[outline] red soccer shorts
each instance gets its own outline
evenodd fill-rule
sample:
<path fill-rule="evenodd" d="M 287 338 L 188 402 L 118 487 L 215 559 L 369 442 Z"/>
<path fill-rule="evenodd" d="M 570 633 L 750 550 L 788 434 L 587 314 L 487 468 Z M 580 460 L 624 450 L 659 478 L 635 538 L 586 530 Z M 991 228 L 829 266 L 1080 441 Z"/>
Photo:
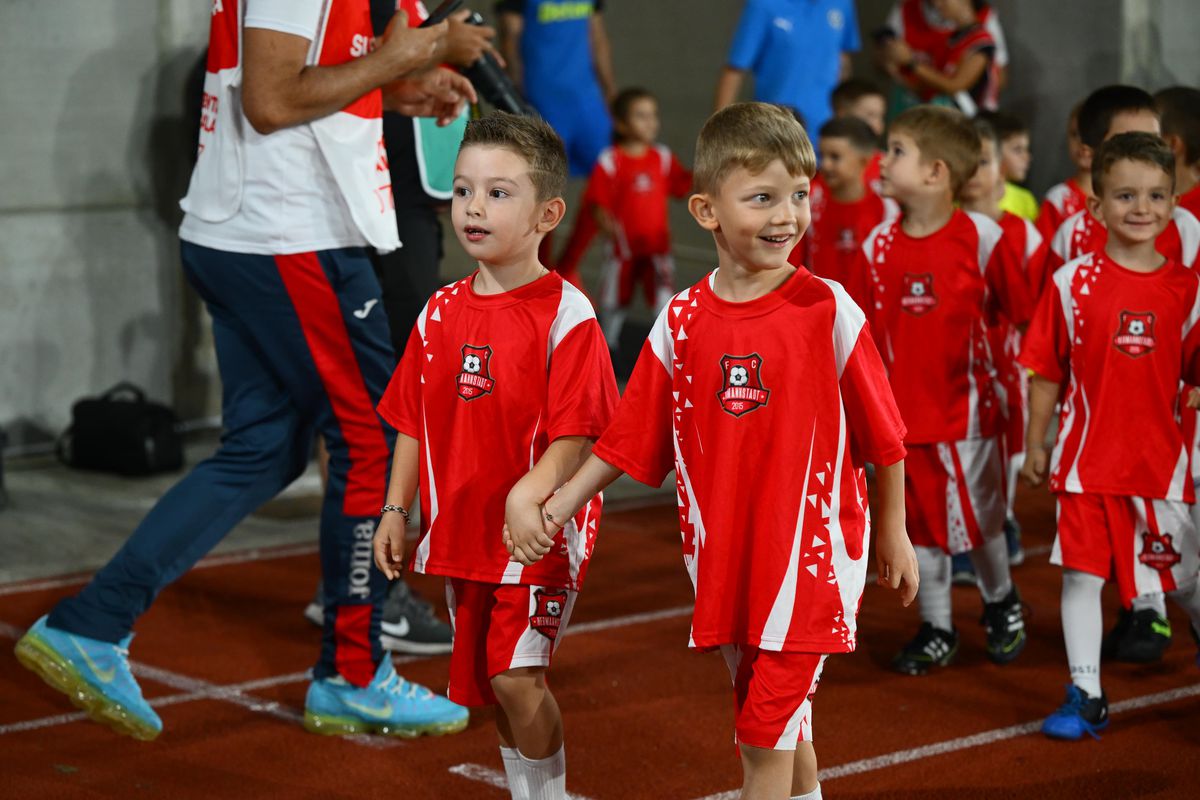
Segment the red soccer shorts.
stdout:
<path fill-rule="evenodd" d="M 913 546 L 936 547 L 952 555 L 973 550 L 989 539 L 1002 534 L 1006 513 L 1006 475 L 998 437 L 944 443 L 909 445 L 905 463 L 905 500 L 908 532 Z"/>
<path fill-rule="evenodd" d="M 728 666 L 735 690 L 735 740 L 736 744 L 776 750 L 795 750 L 799 741 L 812 741 L 812 703 L 826 656 L 822 654 L 766 651 L 753 646 L 725 644 L 720 648 Z"/>
<path fill-rule="evenodd" d="M 636 292 L 640 288 L 647 307 L 657 310 L 665 306 L 674 293 L 674 277 L 675 267 L 673 258 L 669 253 L 625 258 L 610 257 L 604 268 L 600 299 L 601 309 L 610 312 L 619 308 L 627 308 L 632 302 Z"/>
<path fill-rule="evenodd" d="M 1135 596 L 1186 588 L 1195 582 L 1200 564 L 1200 540 L 1190 506 L 1185 502 L 1094 494 L 1061 493 L 1057 497 L 1057 534 L 1051 557 L 1052 563 L 1108 579 L 1115 578 L 1123 604 L 1128 607 Z"/>
<path fill-rule="evenodd" d="M 567 624 L 578 593 L 567 589 L 528 585 L 501 585 L 447 577 L 446 592 L 454 635 L 448 696 L 454 702 L 469 706 L 493 705 L 497 702 L 490 683 L 491 678 L 510 669 L 525 667 L 548 667 Z"/>

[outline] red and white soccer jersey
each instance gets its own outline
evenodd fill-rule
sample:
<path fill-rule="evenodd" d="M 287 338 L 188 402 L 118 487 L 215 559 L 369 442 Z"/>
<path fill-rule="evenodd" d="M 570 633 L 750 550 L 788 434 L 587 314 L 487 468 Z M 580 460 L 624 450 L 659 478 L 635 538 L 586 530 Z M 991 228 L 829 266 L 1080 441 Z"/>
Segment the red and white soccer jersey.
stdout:
<path fill-rule="evenodd" d="M 618 229 L 617 257 L 621 260 L 670 253 L 670 236 L 668 220 L 668 199 L 685 197 L 691 189 L 692 174 L 683 167 L 667 147 L 657 144 L 647 148 L 641 156 L 631 155 L 618 146 L 610 147 L 601 152 L 591 176 L 589 190 L 596 204 L 610 213 Z"/>
<path fill-rule="evenodd" d="M 880 353 L 887 365 L 895 398 L 908 431 L 907 444 L 930 444 L 993 436 L 1000 432 L 1004 413 L 989 346 L 986 323 L 1001 312 L 1016 325 L 1028 319 L 1028 290 L 1018 257 L 996 223 L 981 214 L 956 211 L 941 231 L 919 239 L 906 234 L 899 219 L 880 224 L 863 244 L 861 272 L 869 277 L 861 296 L 868 297 L 868 314 Z"/>
<path fill-rule="evenodd" d="M 1101 251 L 1078 258 L 1056 272 L 1025 336 L 1020 362 L 1047 380 L 1069 383 L 1063 400 L 1059 430 L 1051 462 L 1050 489 L 1056 492 L 1107 494 L 1193 502 L 1194 494 L 1190 470 L 1190 442 L 1186 442 L 1176 415 L 1181 380 L 1200 381 L 1200 277 L 1172 261 L 1153 273 L 1136 273 L 1123 268 Z"/>
<path fill-rule="evenodd" d="M 1086 209 L 1070 217 L 1059 227 L 1052 240 L 1046 256 L 1045 274 L 1047 281 L 1063 265 L 1088 253 L 1097 253 L 1103 250 L 1107 240 L 1107 229 Z M 1200 222 L 1193 214 L 1178 206 L 1174 210 L 1171 220 L 1156 241 L 1156 250 L 1169 260 L 1176 261 L 1189 268 L 1195 267 L 1200 249 Z"/>
<path fill-rule="evenodd" d="M 1200 183 L 1184 194 L 1179 196 L 1178 201 L 1178 206 L 1189 212 L 1194 216 L 1200 218 Z"/>
<path fill-rule="evenodd" d="M 888 466 L 904 457 L 904 430 L 863 315 L 840 286 L 799 269 L 779 289 L 753 301 L 734 303 L 719 298 L 711 287 L 716 274 L 676 296 L 658 318 L 642 351 L 612 423 L 593 450 L 597 456 L 644 483 L 656 486 L 675 467 L 684 560 L 696 593 L 690 645 L 704 650 L 724 644 L 752 645 L 763 650 L 826 653 L 853 650 L 856 640 L 856 616 L 865 579 L 869 536 L 864 461 Z"/>
<path fill-rule="evenodd" d="M 1036 224 L 1043 239 L 1049 242 L 1066 219 L 1081 211 L 1086 210 L 1087 196 L 1073 177 L 1052 187 L 1047 191 L 1040 208 Z"/>
<path fill-rule="evenodd" d="M 979 109 L 994 110 L 998 107 L 999 80 L 1000 68 L 996 59 L 996 42 L 983 24 L 975 23 L 953 32 L 947 41 L 947 49 L 944 60 L 934 64 L 948 75 L 955 73 L 967 59 L 976 54 L 983 54 L 987 60 L 987 65 L 973 86 L 954 95 L 955 102 L 964 113 L 973 116 Z"/>
<path fill-rule="evenodd" d="M 811 224 L 801 243 L 794 250 L 788 260 L 795 266 L 807 265 L 816 276 L 837 281 L 847 288 L 864 286 L 865 282 L 854 274 L 862 266 L 859 255 L 863 242 L 877 225 L 898 215 L 899 209 L 893 200 L 883 198 L 868 190 L 860 200 L 852 203 L 841 203 L 834 199 L 823 181 L 814 180 L 810 192 Z M 865 298 L 851 296 L 861 306 Z"/>
<path fill-rule="evenodd" d="M 863 174 L 863 182 L 865 187 L 874 194 L 880 195 L 881 191 L 881 168 L 882 152 L 876 151 L 868 162 L 867 166 Z"/>
<path fill-rule="evenodd" d="M 542 456 L 552 441 L 565 436 L 598 437 L 607 424 L 618 396 L 609 353 L 591 306 L 583 294 L 552 272 L 514 291 L 484 296 L 473 292 L 474 274 L 438 290 L 421 312 L 404 355 L 377 410 L 398 431 L 419 440 L 422 532 L 412 556 L 412 570 L 495 584 L 534 584 L 579 589 L 595 541 L 601 500 L 596 497 L 556 536 L 553 549 L 540 563 L 526 568 L 511 561 L 501 539 L 507 493 Z"/>

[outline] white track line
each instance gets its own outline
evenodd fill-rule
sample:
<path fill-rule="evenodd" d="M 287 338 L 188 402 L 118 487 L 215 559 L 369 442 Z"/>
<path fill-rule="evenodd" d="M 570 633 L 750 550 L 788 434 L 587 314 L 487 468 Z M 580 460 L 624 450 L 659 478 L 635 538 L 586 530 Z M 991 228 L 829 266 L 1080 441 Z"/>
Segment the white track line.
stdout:
<path fill-rule="evenodd" d="M 844 764 L 819 771 L 819 780 L 824 781 L 865 773 L 972 748 L 989 745 L 1041 731 L 1042 719 L 1017 725 L 992 730 Z M 1169 703 L 1179 700 L 1200 696 L 1200 683 L 1189 686 L 1129 699 L 1114 703 L 1110 707 L 1110 713 L 1120 713 Z M 738 791 L 730 791 L 707 796 L 700 800 L 732 800 L 740 795 Z"/>
<path fill-rule="evenodd" d="M 490 768 L 475 763 L 464 763 L 449 768 L 450 773 L 503 790 L 508 792 L 508 782 L 505 775 Z M 567 800 L 591 800 L 584 796 L 568 792 L 565 796 Z"/>

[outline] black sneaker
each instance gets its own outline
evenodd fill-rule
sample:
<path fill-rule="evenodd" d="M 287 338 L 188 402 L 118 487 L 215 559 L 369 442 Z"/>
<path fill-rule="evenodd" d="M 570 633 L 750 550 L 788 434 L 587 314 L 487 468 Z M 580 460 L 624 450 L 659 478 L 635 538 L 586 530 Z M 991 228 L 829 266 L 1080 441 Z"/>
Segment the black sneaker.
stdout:
<path fill-rule="evenodd" d="M 946 666 L 951 662 L 957 651 L 959 639 L 956 631 L 947 631 L 933 627 L 931 623 L 923 622 L 915 638 L 906 645 L 892 660 L 892 667 L 899 673 L 917 676 L 926 674 L 932 666 Z"/>
<path fill-rule="evenodd" d="M 1015 586 L 1013 586 L 1007 596 L 999 602 L 985 603 L 980 623 L 985 626 L 987 643 L 986 647 L 989 658 L 996 664 L 1005 664 L 1011 662 L 1022 652 L 1027 642 L 1023 607 Z"/>
<path fill-rule="evenodd" d="M 394 652 L 417 655 L 433 655 L 449 653 L 452 648 L 453 635 L 451 627 L 436 616 L 431 605 L 413 592 L 403 580 L 397 580 L 390 585 L 384 604 L 380 640 L 384 649 Z M 315 625 L 322 626 L 324 618 L 323 597 L 323 584 L 318 584 L 316 594 L 305 610 L 305 617 Z"/>
<path fill-rule="evenodd" d="M 1112 660 L 1131 663 L 1152 663 L 1161 660 L 1165 651 L 1171 640 L 1171 627 L 1169 621 L 1153 609 L 1142 609 L 1134 612 L 1121 607 L 1116 625 L 1106 637 L 1102 646 L 1102 657 Z"/>

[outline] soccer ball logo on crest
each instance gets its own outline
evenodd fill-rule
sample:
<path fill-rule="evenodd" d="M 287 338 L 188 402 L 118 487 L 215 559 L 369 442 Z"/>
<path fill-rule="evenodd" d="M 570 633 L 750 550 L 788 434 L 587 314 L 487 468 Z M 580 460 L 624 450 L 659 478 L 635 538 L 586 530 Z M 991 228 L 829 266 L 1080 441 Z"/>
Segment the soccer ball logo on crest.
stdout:
<path fill-rule="evenodd" d="M 1181 556 L 1175 549 L 1173 545 L 1173 536 L 1169 533 L 1156 534 L 1149 531 L 1142 533 L 1143 546 L 1138 558 L 1139 562 L 1156 570 L 1167 570 L 1181 562 Z"/>
<path fill-rule="evenodd" d="M 916 316 L 922 316 L 937 307 L 938 301 L 933 289 L 933 277 L 931 273 L 906 273 L 903 277 L 903 292 L 900 300 L 901 308 L 905 311 Z"/>
<path fill-rule="evenodd" d="M 1154 350 L 1156 343 L 1154 332 L 1155 316 L 1153 312 L 1140 312 L 1120 311 L 1118 328 L 1113 338 L 1113 343 L 1116 348 L 1127 355 L 1136 358 Z"/>
<path fill-rule="evenodd" d="M 490 375 L 490 362 L 493 352 L 491 346 L 464 345 L 461 351 L 462 355 L 461 370 L 456 379 L 457 393 L 462 399 L 470 401 L 492 392 L 495 382 Z"/>
<path fill-rule="evenodd" d="M 531 628 L 551 640 L 555 640 L 560 628 L 568 597 L 566 589 L 550 590 L 539 588 L 534 591 L 535 608 L 529 619 Z"/>
<path fill-rule="evenodd" d="M 723 356 L 720 363 L 723 371 L 723 381 L 721 390 L 717 394 L 718 400 L 723 410 L 735 417 L 739 417 L 766 404 L 771 392 L 762 386 L 760 374 L 763 359 L 756 353 L 744 356 Z"/>

